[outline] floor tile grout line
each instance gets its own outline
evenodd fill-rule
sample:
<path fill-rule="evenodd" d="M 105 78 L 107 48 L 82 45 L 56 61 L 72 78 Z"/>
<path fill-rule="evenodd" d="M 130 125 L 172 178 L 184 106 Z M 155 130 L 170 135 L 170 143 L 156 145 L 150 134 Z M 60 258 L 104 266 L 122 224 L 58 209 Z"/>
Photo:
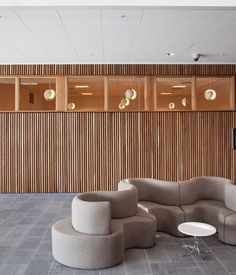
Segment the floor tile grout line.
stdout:
<path fill-rule="evenodd" d="M 228 274 L 230 274 L 230 273 L 221 261 L 214 252 L 213 254 L 214 256 L 219 263 Z M 203 239 L 203 242 L 210 251 L 211 249 Z"/>
<path fill-rule="evenodd" d="M 2 257 L 4 266 L 8 266 L 7 259 L 10 259 L 14 252 L 11 251 L 11 249 L 17 249 L 19 244 L 23 239 L 28 237 L 33 238 L 40 238 L 38 245 L 33 249 L 32 257 L 28 259 L 30 263 L 32 259 L 37 262 L 37 258 L 33 258 L 39 248 L 39 252 L 41 253 L 41 248 L 38 247 L 43 243 L 47 243 L 46 247 L 42 246 L 42 251 L 49 251 L 50 247 L 47 246 L 51 243 L 50 234 L 51 224 L 54 223 L 54 220 L 62 218 L 59 216 L 57 216 L 59 212 L 54 209 L 53 206 L 54 204 L 47 199 L 43 199 L 41 205 L 37 199 L 34 205 L 34 195 L 26 201 L 23 197 L 22 205 L 22 209 L 18 212 L 16 212 L 16 209 L 20 208 L 21 204 L 17 200 L 6 202 L 6 207 L 3 203 L 3 210 L 2 215 L 3 219 L 1 223 L 3 227 L 1 228 L 3 229 L 5 228 L 4 224 L 4 220 L 8 221 L 6 214 L 10 210 L 13 212 L 10 214 L 16 213 L 15 217 L 17 218 L 17 213 L 19 213 L 18 222 L 22 219 L 29 217 L 30 218 L 24 221 L 22 220 L 22 224 L 18 224 L 22 227 L 19 227 L 22 232 L 27 232 L 21 236 L 15 235 L 14 230 L 12 232 L 13 234 L 8 237 L 9 243 L 10 245 L 6 244 L 2 244 L 1 246 L 5 246 L 9 247 L 9 251 L 10 255 L 6 254 Z M 224 258 L 221 258 L 221 253 L 217 257 L 213 251 L 214 259 L 210 258 L 209 261 L 215 260 L 214 263 L 217 263 L 218 267 L 227 273 L 227 274 L 236 274 L 233 264 L 232 268 L 227 266 L 228 265 L 224 263 Z M 153 272 L 151 266 L 155 261 L 155 259 L 152 260 L 153 253 L 147 249 L 139 249 L 144 250 L 141 254 L 145 253 L 146 258 L 149 268 L 146 268 L 148 275 L 150 271 L 152 275 L 155 273 L 153 268 Z M 219 244 L 218 246 L 216 242 L 217 238 L 215 235 L 215 238 L 212 238 L 213 243 L 209 242 L 210 248 L 214 247 L 217 252 L 217 248 L 225 248 L 232 256 L 236 255 L 233 249 L 232 250 L 224 244 Z M 28 235 L 28 233 L 31 228 L 39 226 L 40 223 L 36 224 L 41 217 L 43 222 L 42 229 L 45 228 L 45 232 L 42 232 L 37 236 L 32 233 L 32 236 Z M 209 275 L 208 270 L 209 269 L 205 270 L 203 265 L 201 269 L 201 263 L 194 254 L 193 260 L 196 265 L 195 267 L 198 271 L 200 273 L 205 275 Z M 125 272 L 121 274 L 129 274 L 134 272 L 133 268 L 134 267 L 130 268 L 129 263 L 129 258 L 126 257 L 126 262 L 122 263 L 122 268 Z M 45 274 L 51 274 L 49 273 L 55 270 L 52 267 L 54 259 L 44 257 L 39 260 L 48 260 L 47 267 Z M 63 200 L 65 203 L 64 204 L 60 203 L 60 209 L 62 209 L 64 214 L 63 215 L 70 211 L 68 205 L 70 202 L 67 203 L 67 198 L 66 197 L 64 201 L 62 197 L 59 201 Z M 30 213 L 32 208 L 32 210 L 37 210 L 37 206 L 42 210 L 41 213 L 36 214 L 37 218 L 34 221 L 30 219 L 34 214 Z M 11 225 L 11 219 L 6 227 L 10 230 L 6 233 L 4 229 L 3 232 L 4 236 L 10 233 Z M 103 270 L 99 269 L 95 274 L 101 275 L 103 274 Z M 28 204 L 33 206 L 28 210 L 23 208 Z M 205 238 L 203 238 L 202 241 L 207 248 L 209 247 L 207 244 L 208 242 L 205 243 Z M 171 252 L 171 248 L 166 251 L 168 255 L 172 255 Z M 183 243 L 185 244 L 187 242 L 185 240 L 181 240 L 178 244 Z M 172 236 L 168 234 L 170 240 L 172 244 Z M 173 244 L 177 244 L 174 237 Z M 183 250 L 179 247 L 179 254 Z M 137 259 L 133 259 L 137 264 L 138 260 Z M 11 237 L 17 237 L 13 240 L 11 240 Z M 165 262 L 161 261 L 160 264 L 165 264 Z M 25 212 L 26 211 L 24 216 L 20 216 Z M 17 224 L 13 225 L 16 229 Z M 230 273 L 226 267 L 232 272 Z M 52 209 L 50 208 L 52 204 Z M 76 275 L 76 270 L 74 272 Z M 57 202 L 57 199 L 54 200 Z M 6 238 L 2 238 L 2 240 Z M 110 272 L 108 269 L 108 273 Z M 45 206 L 44 201 L 46 204 Z M 20 264 L 24 265 L 23 263 Z M 44 217 L 45 215 L 45 221 Z M 26 224 L 23 223 L 26 222 Z"/>
<path fill-rule="evenodd" d="M 49 275 L 51 270 L 53 266 L 54 261 L 52 260 L 50 267 L 47 274 Z"/>
<path fill-rule="evenodd" d="M 144 251 L 148 264 L 150 272 L 151 275 L 153 275 L 150 263 L 147 253 L 146 249 L 144 249 Z"/>
<path fill-rule="evenodd" d="M 202 269 L 198 262 L 197 262 L 193 256 L 191 256 L 193 260 L 196 264 L 198 267 L 200 271 L 203 275 L 207 275 Z"/>
<path fill-rule="evenodd" d="M 126 265 L 125 257 L 125 253 L 124 252 L 123 261 L 124 265 L 125 275 L 128 275 Z"/>

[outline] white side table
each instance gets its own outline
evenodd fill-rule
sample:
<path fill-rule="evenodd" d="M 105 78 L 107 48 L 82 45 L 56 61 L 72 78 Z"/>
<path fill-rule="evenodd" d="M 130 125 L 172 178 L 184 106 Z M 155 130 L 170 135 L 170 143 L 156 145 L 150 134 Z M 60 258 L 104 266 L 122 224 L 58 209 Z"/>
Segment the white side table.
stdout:
<path fill-rule="evenodd" d="M 205 260 L 203 253 L 209 253 L 212 251 L 205 251 L 200 249 L 199 246 L 199 238 L 201 237 L 208 236 L 212 235 L 216 233 L 216 228 L 210 225 L 205 223 L 195 222 L 187 222 L 183 223 L 178 226 L 178 230 L 183 233 L 194 237 L 194 242 L 193 246 L 187 248 L 191 250 L 186 254 L 183 256 L 189 256 L 193 254 L 196 251 L 199 256 L 204 260 Z"/>

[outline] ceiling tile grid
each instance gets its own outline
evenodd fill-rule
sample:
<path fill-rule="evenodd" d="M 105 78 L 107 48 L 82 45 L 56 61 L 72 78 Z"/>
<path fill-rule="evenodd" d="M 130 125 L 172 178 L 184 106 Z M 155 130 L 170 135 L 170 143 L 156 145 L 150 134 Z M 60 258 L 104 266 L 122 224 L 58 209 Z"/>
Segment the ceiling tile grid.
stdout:
<path fill-rule="evenodd" d="M 198 63 L 229 63 L 236 64 L 236 8 L 196 7 L 181 7 L 177 8 L 171 7 L 115 7 L 64 7 L 0 7 L 0 64 L 32 63 L 163 63 L 194 63 L 191 53 L 199 53 L 201 56 Z M 174 53 L 174 56 L 167 56 L 166 53 Z"/>

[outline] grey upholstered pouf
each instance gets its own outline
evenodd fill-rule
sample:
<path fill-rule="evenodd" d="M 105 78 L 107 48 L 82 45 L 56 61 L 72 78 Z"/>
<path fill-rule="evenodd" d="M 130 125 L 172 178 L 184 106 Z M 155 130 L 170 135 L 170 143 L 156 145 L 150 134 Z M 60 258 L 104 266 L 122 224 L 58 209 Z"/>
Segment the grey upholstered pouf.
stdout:
<path fill-rule="evenodd" d="M 104 268 L 116 265 L 120 263 L 123 259 L 124 247 L 123 248 L 124 243 L 123 238 L 124 237 L 122 228 L 113 233 L 109 235 L 89 235 L 81 233 L 73 229 L 71 219 L 63 219 L 55 223 L 52 227 L 52 250 L 54 258 L 59 262 L 67 266 L 84 269 L 95 269 Z"/>

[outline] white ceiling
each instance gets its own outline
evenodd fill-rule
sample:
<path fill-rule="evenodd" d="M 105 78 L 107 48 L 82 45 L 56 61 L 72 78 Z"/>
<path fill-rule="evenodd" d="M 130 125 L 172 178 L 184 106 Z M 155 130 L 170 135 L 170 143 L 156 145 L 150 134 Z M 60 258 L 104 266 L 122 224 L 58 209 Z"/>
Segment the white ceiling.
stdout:
<path fill-rule="evenodd" d="M 164 6 L 108 7 L 104 6 L 98 7 L 69 6 L 31 7 L 4 7 L 4 1 L 0 1 L 0 58 L 0 64 L 45 63 L 149 63 L 153 64 L 164 63 L 227 63 L 236 64 L 236 7 L 171 7 Z M 198 62 L 193 62 L 192 53 L 198 53 L 202 55 Z M 165 56 L 169 52 L 174 52 L 174 56 Z"/>

